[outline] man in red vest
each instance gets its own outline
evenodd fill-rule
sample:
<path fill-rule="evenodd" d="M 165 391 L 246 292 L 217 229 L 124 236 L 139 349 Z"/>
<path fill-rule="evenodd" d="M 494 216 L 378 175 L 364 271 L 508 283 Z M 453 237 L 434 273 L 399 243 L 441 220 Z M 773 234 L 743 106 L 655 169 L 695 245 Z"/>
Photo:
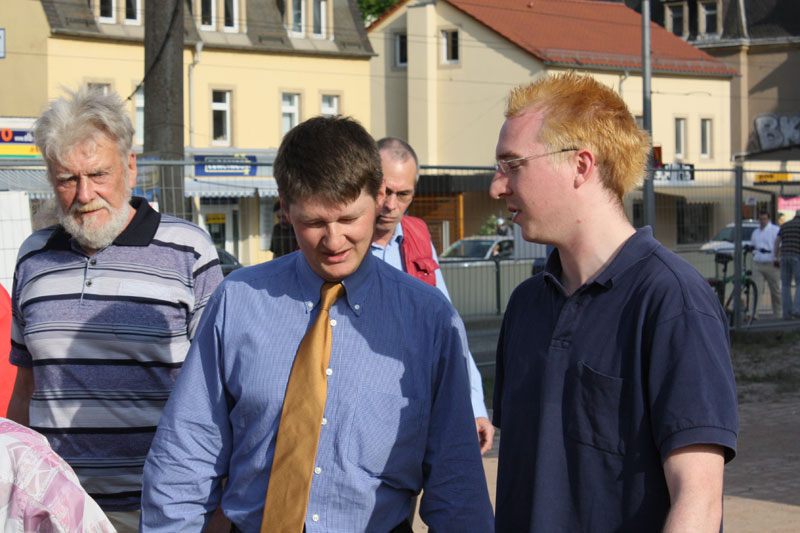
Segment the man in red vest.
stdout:
<path fill-rule="evenodd" d="M 438 257 L 432 243 L 427 225 L 422 219 L 405 214 L 414 197 L 415 186 L 419 176 L 418 158 L 410 145 L 398 138 L 388 137 L 377 141 L 381 157 L 385 192 L 385 201 L 379 210 L 371 250 L 373 255 L 423 281 L 438 288 L 449 301 L 450 299 L 438 262 Z M 482 454 L 491 449 L 495 430 L 489 420 L 484 400 L 481 376 L 471 354 L 467 353 L 472 403 Z"/>

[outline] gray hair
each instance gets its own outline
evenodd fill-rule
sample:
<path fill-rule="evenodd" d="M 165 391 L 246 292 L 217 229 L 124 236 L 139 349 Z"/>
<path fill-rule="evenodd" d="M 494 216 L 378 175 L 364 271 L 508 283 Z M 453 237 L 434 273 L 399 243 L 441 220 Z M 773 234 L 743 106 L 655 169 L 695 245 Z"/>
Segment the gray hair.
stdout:
<path fill-rule="evenodd" d="M 378 150 L 381 154 L 386 153 L 391 160 L 400 162 L 404 162 L 411 158 L 413 159 L 416 167 L 416 179 L 418 182 L 420 171 L 418 158 L 412 147 L 402 139 L 394 137 L 385 137 L 377 141 Z"/>
<path fill-rule="evenodd" d="M 70 151 L 80 144 L 93 138 L 100 133 L 107 135 L 116 142 L 124 168 L 127 173 L 127 159 L 132 147 L 134 130 L 123 101 L 115 91 L 104 94 L 102 90 L 82 88 L 75 92 L 66 91 L 67 95 L 52 101 L 48 107 L 34 125 L 34 139 L 47 165 L 49 175 L 53 172 L 52 165 L 63 163 Z"/>

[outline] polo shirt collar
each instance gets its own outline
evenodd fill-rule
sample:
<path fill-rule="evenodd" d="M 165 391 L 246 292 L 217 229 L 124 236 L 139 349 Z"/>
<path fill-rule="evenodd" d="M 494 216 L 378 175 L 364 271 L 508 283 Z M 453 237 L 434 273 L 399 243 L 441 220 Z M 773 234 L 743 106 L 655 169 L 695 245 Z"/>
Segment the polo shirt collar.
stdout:
<path fill-rule="evenodd" d="M 614 260 L 590 283 L 600 285 L 609 290 L 613 285 L 614 281 L 630 268 L 653 253 L 660 243 L 653 238 L 651 226 L 646 226 L 639 229 L 625 242 Z M 558 249 L 556 247 L 550 255 L 545 266 L 544 275 L 545 279 L 564 290 L 560 280 L 562 271 Z"/>
<path fill-rule="evenodd" d="M 381 260 L 376 258 L 370 253 L 366 253 L 362 262 L 355 272 L 342 281 L 345 287 L 348 305 L 356 316 L 360 316 L 364 309 L 364 303 L 367 298 L 376 267 L 376 262 Z M 297 272 L 304 301 L 313 303 L 315 308 L 320 299 L 320 289 L 325 280 L 314 272 L 302 252 L 297 252 Z M 311 310 L 307 308 L 307 313 Z"/>
<path fill-rule="evenodd" d="M 131 197 L 130 204 L 136 211 L 134 217 L 125 228 L 114 240 L 111 244 L 121 246 L 147 246 L 151 243 L 160 223 L 161 215 L 150 207 L 149 203 L 143 197 Z M 63 226 L 59 225 L 47 242 L 46 249 L 57 250 L 67 250 L 71 249 L 72 236 L 65 230 Z"/>

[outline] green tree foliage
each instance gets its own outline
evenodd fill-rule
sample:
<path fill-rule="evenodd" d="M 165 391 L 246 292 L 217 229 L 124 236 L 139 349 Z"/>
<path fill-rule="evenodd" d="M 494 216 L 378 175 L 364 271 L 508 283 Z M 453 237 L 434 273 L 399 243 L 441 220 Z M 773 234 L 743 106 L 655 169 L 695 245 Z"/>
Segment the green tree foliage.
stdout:
<path fill-rule="evenodd" d="M 363 20 L 367 23 L 373 21 L 382 15 L 387 10 L 395 4 L 399 0 L 358 0 L 358 6 Z"/>

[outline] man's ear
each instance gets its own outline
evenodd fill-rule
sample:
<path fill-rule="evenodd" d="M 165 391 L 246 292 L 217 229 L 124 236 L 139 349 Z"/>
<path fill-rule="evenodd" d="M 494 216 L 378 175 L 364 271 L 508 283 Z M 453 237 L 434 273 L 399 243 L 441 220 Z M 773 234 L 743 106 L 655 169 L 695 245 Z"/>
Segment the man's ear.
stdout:
<path fill-rule="evenodd" d="M 290 217 L 288 204 L 285 202 L 283 197 L 279 194 L 280 205 L 280 209 L 288 221 L 291 222 Z"/>
<path fill-rule="evenodd" d="M 596 164 L 595 157 L 592 151 L 588 149 L 582 148 L 573 156 L 575 176 L 574 179 L 574 186 L 576 189 L 586 183 L 595 176 Z"/>
<path fill-rule="evenodd" d="M 127 163 L 128 169 L 128 179 L 130 188 L 135 188 L 136 184 L 137 172 L 137 162 L 135 153 L 132 150 L 129 154 Z"/>

